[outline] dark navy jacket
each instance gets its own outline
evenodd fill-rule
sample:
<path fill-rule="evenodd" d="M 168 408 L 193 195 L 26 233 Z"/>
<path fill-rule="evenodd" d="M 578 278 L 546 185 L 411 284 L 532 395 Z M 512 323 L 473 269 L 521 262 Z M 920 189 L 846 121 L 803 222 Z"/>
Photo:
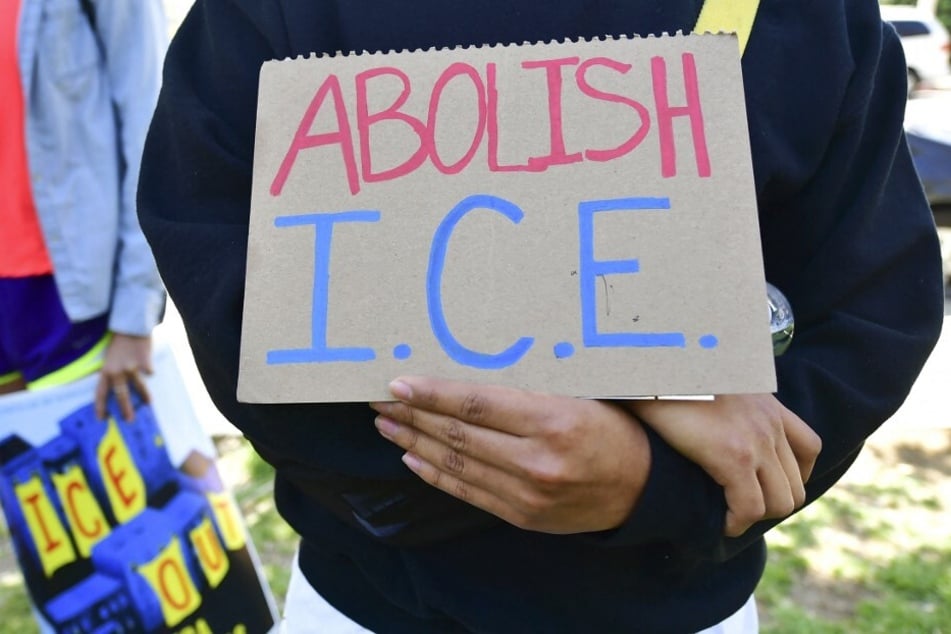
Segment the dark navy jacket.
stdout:
<path fill-rule="evenodd" d="M 258 72 L 262 61 L 321 52 L 404 49 L 692 30 L 701 0 L 268 0 L 198 0 L 170 47 L 161 95 L 143 161 L 139 195 L 140 218 L 174 302 L 181 312 L 202 376 L 217 405 L 278 471 L 275 492 L 280 512 L 303 537 L 301 566 L 318 591 L 353 618 L 378 632 L 609 633 L 697 631 L 733 613 L 752 593 L 764 567 L 766 522 L 737 540 L 722 537 L 725 508 L 722 491 L 705 473 L 651 434 L 652 468 L 642 500 L 623 526 L 602 534 L 555 536 L 518 530 L 425 486 L 402 466 L 399 449 L 379 437 L 366 404 L 246 405 L 235 401 L 245 264 Z M 742 62 L 767 279 L 786 292 L 796 312 L 797 335 L 789 351 L 777 360 L 780 399 L 818 431 L 824 446 L 807 492 L 814 500 L 842 475 L 870 434 L 900 405 L 936 340 L 942 319 L 942 285 L 936 233 L 902 135 L 906 72 L 898 39 L 880 23 L 876 0 L 763 0 Z"/>

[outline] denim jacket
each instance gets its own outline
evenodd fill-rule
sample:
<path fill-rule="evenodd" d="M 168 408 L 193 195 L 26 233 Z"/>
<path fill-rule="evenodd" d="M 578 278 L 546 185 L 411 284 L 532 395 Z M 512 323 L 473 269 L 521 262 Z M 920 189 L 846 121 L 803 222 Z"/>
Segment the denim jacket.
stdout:
<path fill-rule="evenodd" d="M 92 0 L 94 18 L 85 14 L 80 0 L 25 0 L 21 6 L 17 51 L 26 104 L 26 143 L 34 200 L 62 302 L 71 320 L 78 321 L 109 313 L 109 330 L 129 335 L 147 335 L 160 319 L 165 297 L 162 283 L 137 218 L 135 199 L 142 148 L 160 85 L 160 76 L 167 35 L 161 0 Z"/>

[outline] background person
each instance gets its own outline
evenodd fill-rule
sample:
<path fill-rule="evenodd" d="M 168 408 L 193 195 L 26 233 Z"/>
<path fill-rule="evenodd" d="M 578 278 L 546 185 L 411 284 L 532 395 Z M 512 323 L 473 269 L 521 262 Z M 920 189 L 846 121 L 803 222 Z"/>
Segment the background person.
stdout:
<path fill-rule="evenodd" d="M 0 0 L 0 95 L 6 111 L 0 122 L 0 297 L 0 393 L 61 384 L 102 369 L 95 397 L 98 415 L 104 416 L 106 397 L 113 392 L 125 417 L 133 417 L 129 387 L 148 397 L 139 373 L 151 371 L 151 333 L 164 309 L 164 291 L 150 251 L 137 221 L 135 198 L 142 148 L 160 86 L 161 64 L 167 41 L 161 0 Z"/>

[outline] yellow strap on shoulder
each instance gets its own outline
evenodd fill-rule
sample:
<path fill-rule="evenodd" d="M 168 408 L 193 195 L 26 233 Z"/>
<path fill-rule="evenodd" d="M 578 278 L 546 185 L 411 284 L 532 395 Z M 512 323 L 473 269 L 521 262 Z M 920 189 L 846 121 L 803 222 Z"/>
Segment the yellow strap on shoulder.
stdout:
<path fill-rule="evenodd" d="M 713 33 L 724 32 L 733 32 L 737 34 L 740 52 L 742 56 L 752 30 L 759 4 L 759 0 L 705 0 L 693 32 L 697 34 L 707 32 Z"/>

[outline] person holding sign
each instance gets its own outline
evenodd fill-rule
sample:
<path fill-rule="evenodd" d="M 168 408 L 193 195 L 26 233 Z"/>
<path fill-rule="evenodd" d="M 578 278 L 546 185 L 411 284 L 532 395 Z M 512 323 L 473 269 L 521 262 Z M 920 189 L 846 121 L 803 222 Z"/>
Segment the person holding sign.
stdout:
<path fill-rule="evenodd" d="M 165 292 L 136 216 L 135 193 L 144 138 L 158 92 L 166 38 L 161 1 L 151 0 L 124 3 L 95 0 L 6 0 L 0 4 L 0 93 L 6 106 L 0 150 L 3 231 L 0 244 L 0 393 L 60 385 L 101 369 L 96 395 L 97 414 L 105 416 L 106 399 L 113 394 L 128 420 L 134 416 L 130 388 L 148 398 L 140 373 L 151 371 L 151 333 L 164 308 Z"/>
<path fill-rule="evenodd" d="M 857 455 L 864 440 L 899 407 L 937 339 L 942 317 L 942 279 L 934 225 L 903 139 L 904 63 L 896 35 L 881 22 L 875 0 L 837 0 L 815 4 L 688 2 L 599 3 L 571 0 L 552 2 L 253 2 L 198 0 L 171 44 L 163 89 L 146 145 L 140 187 L 140 220 L 187 330 L 200 371 L 216 404 L 276 469 L 275 496 L 280 512 L 301 536 L 299 567 L 311 587 L 345 617 L 376 633 L 523 632 L 688 633 L 727 625 L 745 633 L 757 630 L 752 596 L 765 562 L 764 532 L 836 483 Z M 766 278 L 786 293 L 796 314 L 797 336 L 776 363 L 776 394 L 727 395 L 701 402 L 593 400 L 424 376 L 394 377 L 390 402 L 251 404 L 236 399 L 246 269 L 257 101 L 276 97 L 258 88 L 264 61 L 340 51 L 394 51 L 659 34 L 694 31 L 738 31 Z M 332 155 L 349 190 L 379 188 L 390 175 L 351 154 L 361 144 L 344 142 L 359 131 L 337 106 L 334 127 L 313 112 L 286 112 L 300 133 L 287 159 L 267 180 L 268 196 L 285 195 L 306 156 Z M 420 131 L 425 117 L 407 115 L 398 96 L 357 111 L 358 122 L 387 116 Z M 550 156 L 524 164 L 525 171 L 556 170 L 572 156 L 571 140 L 552 132 Z M 289 632 L 331 627 L 306 606 L 289 599 Z M 354 84 L 327 79 L 312 104 L 343 104 Z M 554 96 L 574 62 L 563 59 L 541 70 Z M 425 169 L 426 150 L 401 167 Z M 372 211 L 346 217 L 372 223 Z M 710 166 L 695 152 L 700 177 Z"/>

